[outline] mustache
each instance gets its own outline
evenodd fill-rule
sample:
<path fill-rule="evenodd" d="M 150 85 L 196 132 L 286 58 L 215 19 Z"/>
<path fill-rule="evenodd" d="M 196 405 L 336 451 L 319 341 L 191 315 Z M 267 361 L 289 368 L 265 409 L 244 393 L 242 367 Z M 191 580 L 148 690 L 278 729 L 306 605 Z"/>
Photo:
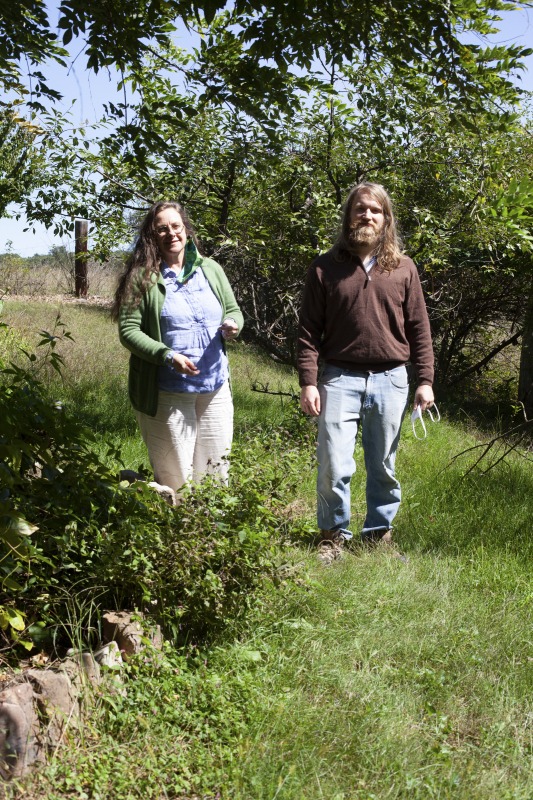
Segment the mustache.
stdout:
<path fill-rule="evenodd" d="M 350 230 L 356 230 L 365 227 L 375 227 L 375 225 L 372 221 L 366 220 L 360 222 L 356 221 L 350 224 Z"/>
<path fill-rule="evenodd" d="M 349 227 L 348 234 L 349 237 L 361 233 L 370 233 L 377 236 L 383 236 L 383 231 L 379 231 L 374 224 L 356 224 Z"/>

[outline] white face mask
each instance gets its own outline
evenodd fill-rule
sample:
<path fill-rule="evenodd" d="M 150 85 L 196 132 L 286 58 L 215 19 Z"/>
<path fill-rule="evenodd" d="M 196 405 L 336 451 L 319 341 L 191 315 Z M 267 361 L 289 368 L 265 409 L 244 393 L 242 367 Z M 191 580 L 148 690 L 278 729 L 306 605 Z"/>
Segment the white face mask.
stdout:
<path fill-rule="evenodd" d="M 423 413 L 420 405 L 411 413 L 411 419 L 414 437 L 418 439 L 425 439 L 427 436 L 426 426 L 423 417 Z M 441 418 L 437 405 L 434 402 L 432 408 L 437 416 L 434 416 L 431 409 L 427 408 L 427 412 L 432 422 L 438 422 Z M 417 427 L 422 429 L 423 433 L 423 436 L 418 435 L 417 431 Z M 418 419 L 420 423 L 419 427 L 416 424 Z"/>

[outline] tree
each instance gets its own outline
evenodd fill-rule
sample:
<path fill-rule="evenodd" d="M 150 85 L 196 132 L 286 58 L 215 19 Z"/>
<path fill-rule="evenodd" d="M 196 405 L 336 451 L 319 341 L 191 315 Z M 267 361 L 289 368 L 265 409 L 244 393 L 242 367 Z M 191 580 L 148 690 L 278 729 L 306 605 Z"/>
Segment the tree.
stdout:
<path fill-rule="evenodd" d="M 533 420 L 533 278 L 529 290 L 529 295 L 524 322 L 523 341 L 521 353 L 518 398 L 523 404 L 526 417 L 529 420 Z"/>
<path fill-rule="evenodd" d="M 22 0 L 5 7 L 0 22 L 0 78 L 6 87 L 24 90 L 23 67 L 26 58 L 35 68 L 50 58 L 63 62 L 67 55 L 65 47 L 77 36 L 86 55 L 88 68 L 96 70 L 112 65 L 121 73 L 135 72 L 155 47 L 169 47 L 177 27 L 213 22 L 218 12 L 222 12 L 224 35 L 202 41 L 198 54 L 195 78 L 204 84 L 207 99 L 229 100 L 250 113 L 256 100 L 268 95 L 282 107 L 288 104 L 286 79 L 292 69 L 314 72 L 314 62 L 321 57 L 326 42 L 341 64 L 351 63 L 360 54 L 368 64 L 380 62 L 395 70 L 429 75 L 433 94 L 445 96 L 459 114 L 488 96 L 511 102 L 517 93 L 505 75 L 520 67 L 520 59 L 526 52 L 516 47 L 486 47 L 465 43 L 463 33 L 484 35 L 493 30 L 499 13 L 515 8 L 513 0 L 429 0 L 425 2 L 385 0 L 370 5 L 336 0 L 324 4 L 318 0 L 300 0 L 288 4 L 283 0 L 237 0 L 230 4 L 225 0 L 204 0 L 199 4 L 183 0 L 94 0 L 91 4 L 80 0 L 60 0 L 57 29 L 40 0 Z M 57 92 L 48 85 L 42 73 L 34 70 L 31 102 L 38 107 L 42 97 L 57 97 Z"/>
<path fill-rule="evenodd" d="M 38 183 L 43 164 L 40 156 L 34 146 L 36 128 L 15 113 L 8 111 L 0 111 L 0 217 L 4 216 L 8 205 L 14 202 L 19 202 L 24 199 Z"/>
<path fill-rule="evenodd" d="M 191 208 L 209 252 L 226 264 L 249 318 L 247 329 L 279 359 L 294 360 L 296 310 L 304 272 L 313 255 L 332 240 L 342 200 L 351 184 L 362 177 L 384 182 L 395 196 L 408 248 L 425 270 L 441 379 L 450 382 L 484 369 L 492 357 L 520 337 L 530 282 L 528 209 L 531 176 L 520 179 L 519 145 L 525 148 L 514 115 L 517 92 L 507 81 L 525 51 L 463 44 L 463 32 L 489 33 L 499 11 L 511 8 L 512 3 L 475 1 L 411 3 L 380 2 L 370 7 L 333 0 L 327 7 L 305 0 L 295 3 L 239 1 L 220 13 L 220 0 L 198 7 L 177 2 L 137 2 L 123 1 L 111 17 L 100 2 L 87 7 L 76 0 L 60 5 L 60 23 L 66 45 L 74 35 L 84 39 L 91 69 L 114 63 L 121 71 L 125 103 L 107 105 L 105 127 L 64 133 L 67 121 L 53 109 L 42 115 L 49 179 L 26 204 L 28 218 L 55 225 L 55 233 L 66 233 L 74 216 L 90 218 L 98 229 L 102 256 L 131 236 L 128 220 L 160 197 L 177 196 Z M 175 47 L 171 37 L 178 24 L 194 26 L 201 42 L 191 53 Z"/>
<path fill-rule="evenodd" d="M 45 134 L 41 142 L 49 167 L 49 180 L 36 199 L 29 197 L 26 208 L 29 219 L 54 227 L 54 234 L 70 233 L 74 215 L 98 220 L 103 240 L 126 236 L 126 227 L 118 216 L 154 199 L 158 173 L 170 162 L 181 164 L 186 156 L 173 141 L 183 141 L 183 128 L 203 125 L 207 114 L 228 106 L 244 131 L 254 119 L 276 148 L 278 126 L 289 125 L 311 92 L 323 90 L 322 102 L 335 93 L 342 97 L 342 80 L 352 86 L 346 100 L 362 112 L 380 84 L 392 75 L 400 88 L 402 110 L 389 91 L 388 99 L 398 110 L 398 117 L 388 111 L 389 133 L 404 123 L 406 99 L 424 90 L 427 104 L 443 105 L 456 124 L 471 125 L 475 113 L 491 119 L 495 125 L 508 126 L 517 91 L 508 80 L 526 52 L 516 48 L 486 48 L 462 42 L 465 31 L 482 35 L 494 30 L 498 12 L 512 8 L 512 0 L 463 0 L 402 3 L 401 12 L 394 0 L 384 0 L 372 6 L 335 0 L 325 6 L 315 0 L 281 1 L 238 0 L 226 11 L 224 0 L 206 0 L 201 6 L 181 0 L 108 0 L 89 4 L 76 0 L 61 0 L 57 30 L 53 27 L 39 0 L 26 0 L 11 7 L 0 21 L 0 69 L 22 82 L 22 58 L 40 66 L 48 57 L 64 60 L 66 51 L 60 49 L 76 36 L 86 55 L 88 67 L 95 70 L 113 64 L 120 72 L 125 101 L 119 104 L 107 103 L 105 125 L 112 127 L 113 135 L 105 137 L 97 129 L 73 131 L 71 123 L 50 105 L 54 96 L 42 75 L 34 78 L 27 104 L 38 111 Z M 179 25 L 196 28 L 200 43 L 191 53 L 174 46 L 172 37 Z M 109 216 L 109 208 L 114 202 L 118 211 Z M 63 31 L 61 43 L 55 31 Z"/>

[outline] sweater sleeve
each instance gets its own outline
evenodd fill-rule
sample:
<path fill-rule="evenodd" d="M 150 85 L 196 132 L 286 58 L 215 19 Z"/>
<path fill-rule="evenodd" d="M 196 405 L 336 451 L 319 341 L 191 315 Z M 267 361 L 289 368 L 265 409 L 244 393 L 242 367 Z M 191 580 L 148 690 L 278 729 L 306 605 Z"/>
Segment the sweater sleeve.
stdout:
<path fill-rule="evenodd" d="M 405 333 L 410 347 L 410 359 L 417 372 L 418 380 L 418 385 L 427 384 L 432 385 L 434 377 L 434 359 L 429 320 L 420 279 L 415 265 L 412 261 L 411 279 L 404 305 Z"/>
<path fill-rule="evenodd" d="M 320 280 L 316 266 L 312 264 L 308 271 L 303 293 L 299 322 L 297 362 L 300 386 L 312 385 L 316 386 L 318 382 L 318 363 L 319 351 L 325 323 L 325 292 L 323 284 Z"/>
<path fill-rule="evenodd" d="M 228 279 L 222 267 L 216 262 L 210 259 L 205 259 L 201 266 L 207 279 L 222 305 L 223 319 L 232 318 L 236 323 L 238 327 L 239 334 L 244 326 L 244 318 L 235 298 L 234 294 Z"/>
<path fill-rule="evenodd" d="M 157 365 L 164 365 L 165 357 L 170 350 L 161 340 L 159 325 L 159 310 L 157 304 L 157 286 L 153 285 L 143 297 L 140 304 L 136 307 L 129 307 L 125 306 L 121 309 L 118 323 L 119 329 L 119 338 L 122 345 L 137 357 Z"/>

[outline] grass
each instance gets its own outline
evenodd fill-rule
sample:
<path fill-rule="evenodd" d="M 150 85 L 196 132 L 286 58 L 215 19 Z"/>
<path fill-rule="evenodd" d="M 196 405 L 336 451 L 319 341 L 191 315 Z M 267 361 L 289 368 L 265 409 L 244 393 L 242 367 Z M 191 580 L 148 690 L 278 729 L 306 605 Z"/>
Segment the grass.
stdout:
<path fill-rule="evenodd" d="M 416 441 L 407 422 L 397 462 L 404 497 L 395 532 L 409 561 L 405 564 L 382 553 L 351 552 L 326 570 L 306 543 L 286 543 L 284 558 L 297 575 L 259 599 L 245 626 L 229 626 L 221 638 L 193 656 L 169 652 L 159 666 L 142 661 L 125 678 L 126 694 L 100 697 L 87 722 L 82 747 L 64 745 L 45 769 L 9 790 L 12 797 L 147 798 L 263 800 L 428 800 L 532 800 L 532 717 L 531 582 L 532 540 L 529 532 L 533 478 L 530 462 L 516 456 L 484 475 L 478 470 L 464 476 L 474 456 L 453 457 L 475 442 L 477 433 L 443 416 L 442 423 L 428 426 L 428 439 Z M 66 364 L 64 384 L 52 383 L 52 393 L 59 393 L 103 436 L 123 445 L 130 466 L 146 458 L 125 395 L 127 360 L 103 311 L 69 306 L 63 314 L 76 343 L 62 343 Z M 230 352 L 236 409 L 236 436 L 245 443 L 260 429 L 277 433 L 286 429 L 290 399 L 250 391 L 254 381 L 289 394 L 296 386 L 295 375 L 239 343 Z M 56 309 L 7 303 L 4 316 L 27 344 L 34 330 L 52 326 Z M 309 447 L 301 446 L 301 487 L 288 514 L 314 521 L 314 470 L 309 467 Z M 354 531 L 362 521 L 364 471 L 359 447 L 353 487 Z"/>
<path fill-rule="evenodd" d="M 350 556 L 326 573 L 312 570 L 313 587 L 278 610 L 269 627 L 263 624 L 258 636 L 245 642 L 248 647 L 256 646 L 264 655 L 255 680 L 258 687 L 250 735 L 241 751 L 243 760 L 239 797 L 326 798 L 478 798 L 531 797 L 531 732 L 528 719 L 531 686 L 526 654 L 528 633 L 519 609 L 526 610 L 530 589 L 517 559 L 484 558 L 483 569 L 470 551 L 471 568 L 458 569 L 457 558 L 412 556 L 408 566 L 381 555 Z M 502 572 L 507 590 L 501 598 Z"/>
<path fill-rule="evenodd" d="M 324 571 L 309 553 L 306 562 L 309 578 L 304 588 L 272 605 L 269 622 L 264 614 L 256 620 L 253 634 L 240 645 L 261 652 L 249 734 L 241 750 L 242 767 L 236 797 L 359 800 L 377 798 L 530 799 L 533 795 L 531 694 L 533 687 L 533 653 L 531 647 L 531 569 L 533 546 L 529 532 L 530 501 L 533 496 L 533 475 L 526 462 L 517 459 L 492 473 L 463 477 L 465 458 L 451 464 L 453 456 L 472 443 L 458 426 L 446 421 L 431 427 L 427 441 L 417 442 L 406 425 L 398 462 L 406 497 L 398 517 L 397 536 L 409 558 L 407 565 L 384 555 L 350 551 L 343 561 Z M 355 511 L 362 522 L 362 472 L 354 479 Z"/>

